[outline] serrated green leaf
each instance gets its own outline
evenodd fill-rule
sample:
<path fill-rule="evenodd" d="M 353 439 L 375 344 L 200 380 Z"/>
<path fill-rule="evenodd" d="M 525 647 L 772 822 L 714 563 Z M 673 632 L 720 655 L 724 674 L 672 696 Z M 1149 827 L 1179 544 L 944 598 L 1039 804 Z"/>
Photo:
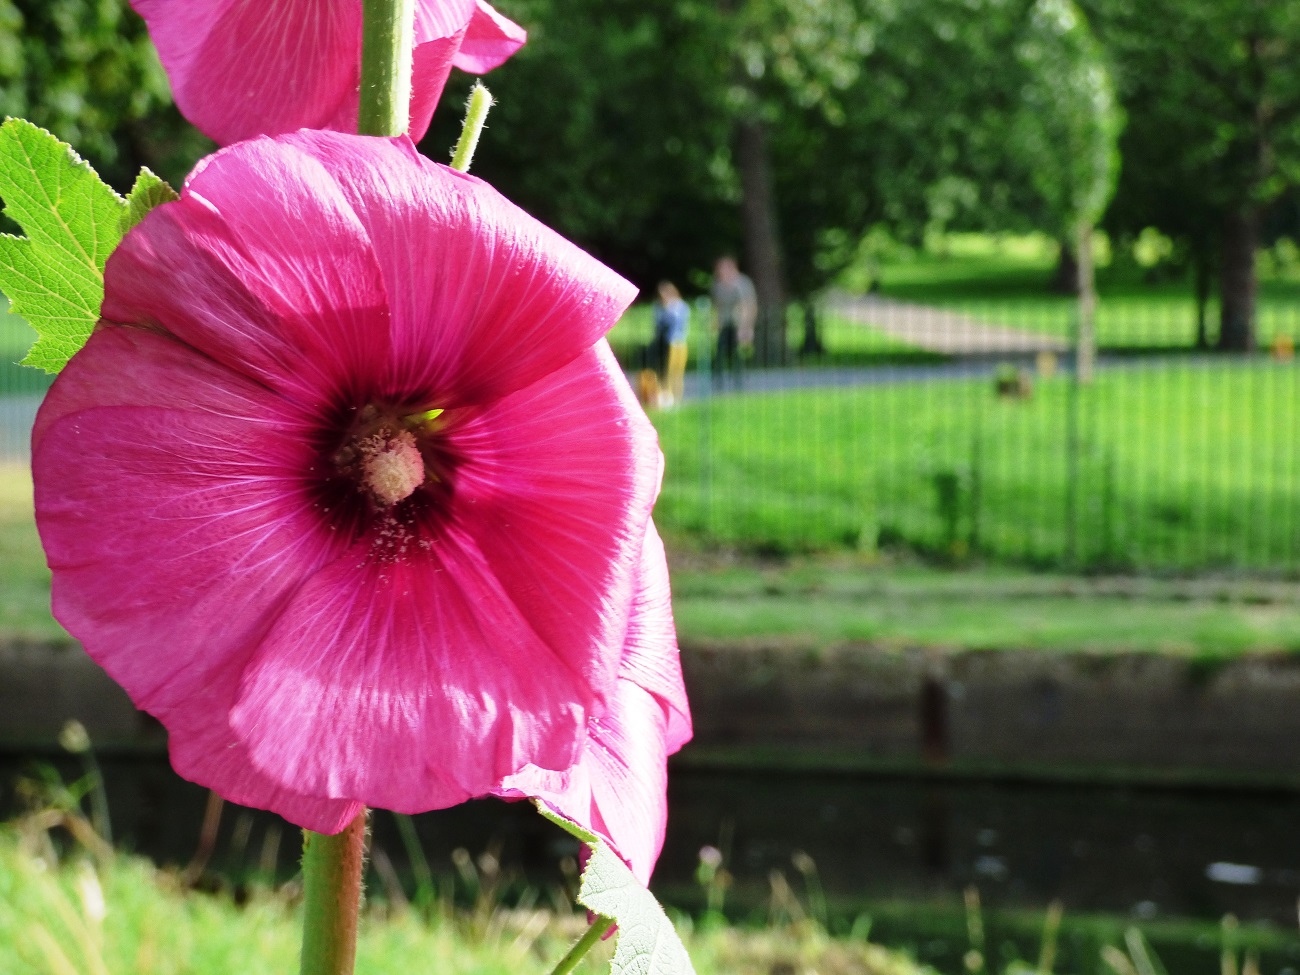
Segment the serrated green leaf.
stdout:
<path fill-rule="evenodd" d="M 120 219 L 120 231 L 123 236 L 141 222 L 151 209 L 161 204 L 179 200 L 179 195 L 174 188 L 147 168 L 142 168 L 127 198 L 127 206 Z"/>
<path fill-rule="evenodd" d="M 42 129 L 23 120 L 7 119 L 0 127 L 0 199 L 4 200 L 6 214 L 22 226 L 27 238 L 0 237 L 0 290 L 10 299 L 10 310 L 28 321 L 39 337 L 23 362 L 56 373 L 87 340 L 99 316 L 103 295 L 103 268 L 108 257 L 121 238 L 120 220 L 126 204 L 70 147 Z"/>
<path fill-rule="evenodd" d="M 537 803 L 542 814 L 588 846 L 591 852 L 582 876 L 577 902 L 597 915 L 614 920 L 618 927 L 618 939 L 611 967 L 611 975 L 694 975 L 693 965 L 673 925 L 656 899 L 636 878 L 619 856 L 603 840 L 581 827 Z"/>

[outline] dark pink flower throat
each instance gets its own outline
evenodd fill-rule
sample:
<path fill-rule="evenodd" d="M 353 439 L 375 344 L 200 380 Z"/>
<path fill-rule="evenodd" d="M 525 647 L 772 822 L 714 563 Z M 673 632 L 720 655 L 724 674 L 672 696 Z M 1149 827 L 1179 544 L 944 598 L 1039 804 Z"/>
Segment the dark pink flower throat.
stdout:
<path fill-rule="evenodd" d="M 457 462 L 450 440 L 447 418 L 440 409 L 414 413 L 400 407 L 382 407 L 372 403 L 328 425 L 322 442 L 326 455 L 323 508 L 333 525 L 350 531 L 355 536 L 369 534 L 383 548 L 397 536 L 407 541 L 433 538 L 447 515 L 453 492 L 452 481 Z M 408 554 L 410 550 L 401 546 L 389 555 Z"/>

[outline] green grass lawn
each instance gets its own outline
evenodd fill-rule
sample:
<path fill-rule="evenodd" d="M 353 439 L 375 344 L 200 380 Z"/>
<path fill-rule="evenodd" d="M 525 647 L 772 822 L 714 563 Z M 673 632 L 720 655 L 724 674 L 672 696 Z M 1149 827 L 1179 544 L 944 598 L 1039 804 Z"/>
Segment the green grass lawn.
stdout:
<path fill-rule="evenodd" d="M 959 561 L 972 554 L 1033 564 L 1186 571 L 1212 568 L 1283 570 L 1300 568 L 1300 367 L 1261 360 L 1103 371 L 1079 397 L 1076 449 L 1071 449 L 1071 382 L 1066 378 L 1038 379 L 1030 399 L 998 398 L 991 379 L 942 380 L 704 399 L 655 416 L 668 464 L 657 521 L 677 542 L 729 546 L 761 554 L 904 547 Z"/>
<path fill-rule="evenodd" d="M 50 575 L 34 524 L 31 477 L 25 465 L 0 466 L 0 634 L 11 639 L 66 640 L 67 636 L 50 615 Z"/>
<path fill-rule="evenodd" d="M 15 363 L 22 359 L 36 338 L 36 334 L 23 319 L 9 313 L 8 301 L 0 293 L 0 361 Z"/>

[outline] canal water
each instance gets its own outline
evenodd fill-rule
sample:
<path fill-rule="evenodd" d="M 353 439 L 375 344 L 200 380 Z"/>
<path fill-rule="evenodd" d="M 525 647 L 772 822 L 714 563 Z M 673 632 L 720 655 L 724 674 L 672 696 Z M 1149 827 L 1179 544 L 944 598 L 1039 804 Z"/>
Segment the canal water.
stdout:
<path fill-rule="evenodd" d="M 731 902 L 762 906 L 785 880 L 796 897 L 823 896 L 831 911 L 850 917 L 861 905 L 882 899 L 959 900 L 966 887 L 977 886 L 985 906 L 1039 908 L 1060 899 L 1067 912 L 1109 912 L 1139 919 L 1192 918 L 1214 921 L 1231 911 L 1244 923 L 1267 922 L 1294 927 L 1300 887 L 1300 797 L 1295 793 L 955 781 L 880 776 L 706 771 L 682 768 L 670 775 L 670 826 L 654 884 L 666 900 L 694 907 L 702 897 L 695 877 L 702 849 L 717 849 L 732 879 Z M 435 875 L 452 876 L 454 865 L 488 852 L 505 873 L 541 889 L 561 882 L 577 848 L 526 804 L 486 800 L 414 818 L 421 847 Z M 180 779 L 157 756 L 106 759 L 103 765 L 115 842 L 164 863 L 184 866 L 196 855 L 208 793 Z M 292 873 L 298 853 L 298 834 L 272 814 L 224 806 L 208 870 L 229 877 Z M 22 806 L 17 781 L 38 771 L 33 761 L 0 757 L 0 815 L 10 816 Z M 401 877 L 412 877 L 406 848 L 392 816 L 378 813 L 373 840 Z M 64 757 L 43 760 L 69 782 L 79 774 L 78 763 Z"/>

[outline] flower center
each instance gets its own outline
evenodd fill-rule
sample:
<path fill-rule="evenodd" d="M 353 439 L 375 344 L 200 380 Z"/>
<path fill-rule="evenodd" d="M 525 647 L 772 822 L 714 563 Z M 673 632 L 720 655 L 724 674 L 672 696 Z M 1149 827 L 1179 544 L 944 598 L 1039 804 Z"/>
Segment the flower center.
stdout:
<path fill-rule="evenodd" d="M 423 459 L 415 438 L 409 430 L 403 429 L 393 433 L 386 429 L 382 429 L 359 441 L 361 483 L 381 507 L 391 507 L 409 497 L 425 481 L 426 473 Z"/>

